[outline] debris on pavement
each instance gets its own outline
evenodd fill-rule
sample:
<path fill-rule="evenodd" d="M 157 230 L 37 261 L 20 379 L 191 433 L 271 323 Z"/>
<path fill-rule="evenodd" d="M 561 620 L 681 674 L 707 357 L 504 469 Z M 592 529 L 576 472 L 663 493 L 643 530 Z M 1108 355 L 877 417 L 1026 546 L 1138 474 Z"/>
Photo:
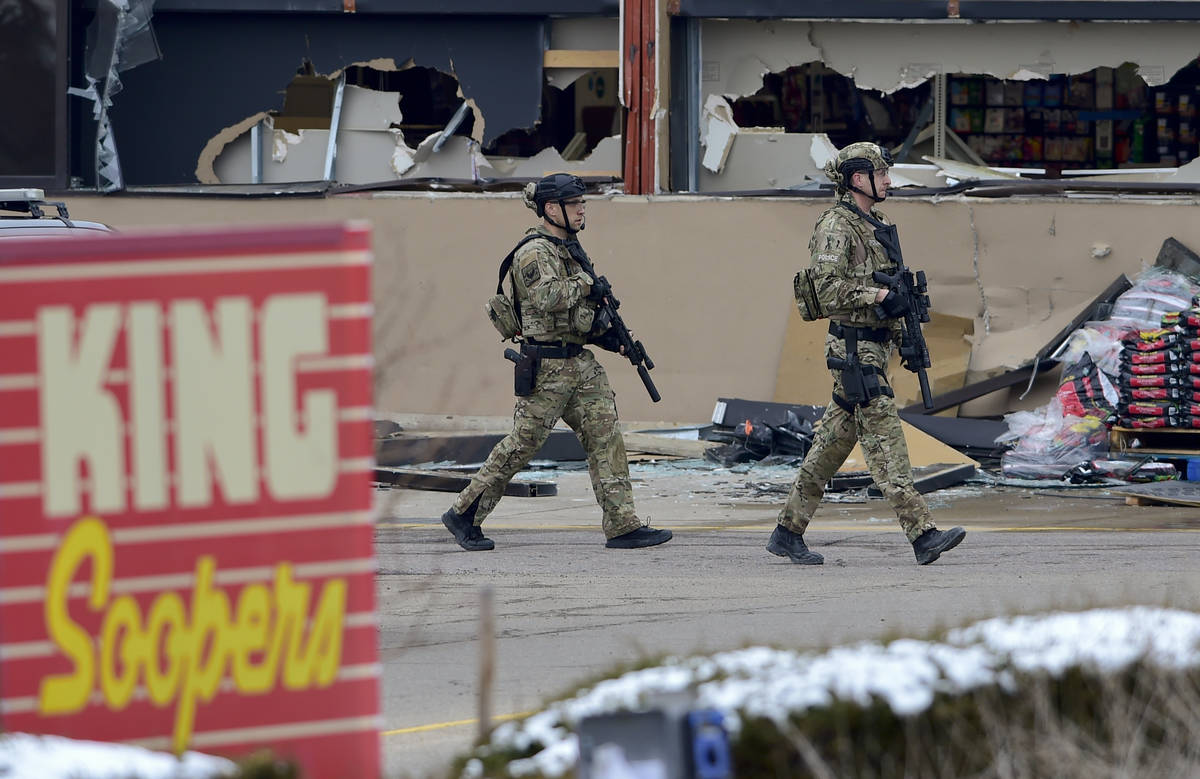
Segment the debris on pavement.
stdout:
<path fill-rule="evenodd" d="M 413 489 L 459 493 L 469 485 L 471 477 L 442 471 L 408 468 L 376 467 L 374 471 L 374 481 L 377 485 L 395 488 Z M 518 497 L 543 497 L 557 495 L 557 486 L 553 482 L 522 480 L 512 480 L 506 486 L 503 495 Z"/>

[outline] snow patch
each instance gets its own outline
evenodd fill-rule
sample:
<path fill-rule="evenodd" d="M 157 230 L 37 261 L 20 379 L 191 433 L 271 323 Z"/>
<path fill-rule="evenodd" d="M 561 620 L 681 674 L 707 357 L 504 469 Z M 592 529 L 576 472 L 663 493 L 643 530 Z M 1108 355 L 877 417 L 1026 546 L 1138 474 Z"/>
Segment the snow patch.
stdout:
<path fill-rule="evenodd" d="M 194 752 L 185 752 L 181 757 L 129 745 L 77 740 L 57 736 L 12 733 L 0 735 L 0 775 L 6 779 L 212 779 L 229 775 L 237 769 L 231 760 Z"/>
<path fill-rule="evenodd" d="M 507 722 L 497 728 L 484 752 L 527 749 L 540 744 L 543 748 L 531 757 L 509 762 L 507 771 L 515 777 L 539 773 L 557 778 L 573 769 L 579 758 L 578 739 L 572 731 L 585 716 L 651 707 L 660 697 L 690 691 L 695 707 L 720 710 L 731 733 L 740 729 L 741 716 L 763 717 L 782 724 L 794 713 L 830 703 L 836 698 L 868 705 L 874 700 L 884 700 L 898 715 L 913 715 L 929 707 L 937 693 L 958 694 L 992 683 L 1012 689 L 1012 670 L 1058 675 L 1076 664 L 1103 672 L 1115 672 L 1141 659 L 1167 669 L 1183 669 L 1200 665 L 1200 614 L 1158 608 L 1134 607 L 989 620 L 949 632 L 944 643 L 904 639 L 885 644 L 867 642 L 815 654 L 758 647 L 703 656 L 670 659 L 662 666 L 635 671 L 602 682 L 568 700 L 556 702 L 521 722 Z"/>

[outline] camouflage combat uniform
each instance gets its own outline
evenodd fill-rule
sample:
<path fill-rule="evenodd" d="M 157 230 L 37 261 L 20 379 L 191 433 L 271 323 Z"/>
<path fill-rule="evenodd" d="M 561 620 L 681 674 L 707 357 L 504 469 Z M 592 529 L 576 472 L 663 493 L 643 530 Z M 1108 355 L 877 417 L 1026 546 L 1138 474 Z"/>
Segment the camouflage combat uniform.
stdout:
<path fill-rule="evenodd" d="M 590 350 L 584 348 L 577 356 L 560 359 L 542 358 L 533 394 L 516 399 L 513 429 L 495 448 L 453 505 L 453 510 L 463 516 L 478 499 L 473 522 L 478 527 L 494 508 L 512 477 L 532 460 L 560 417 L 576 432 L 586 453 L 594 493 L 603 513 L 602 527 L 607 539 L 626 534 L 643 526 L 635 514 L 626 453 L 618 425 L 615 397 L 605 372 Z M 514 258 L 513 277 L 521 311 L 522 336 L 529 340 L 585 345 L 597 307 L 585 299 L 592 280 L 571 257 L 564 243 L 541 226 L 526 231 L 542 235 L 546 240 L 532 240 L 520 247 Z"/>
<path fill-rule="evenodd" d="M 872 477 L 896 513 L 910 542 L 934 526 L 927 504 L 915 488 L 907 448 L 893 397 L 878 395 L 865 406 L 855 406 L 852 414 L 833 401 L 828 405 L 810 451 L 804 459 L 777 523 L 796 534 L 804 532 L 822 497 L 825 486 L 859 441 Z M 900 319 L 880 320 L 875 314 L 875 296 L 880 285 L 871 278 L 875 270 L 891 270 L 895 267 L 874 235 L 874 226 L 844 204 L 855 205 L 850 192 L 843 194 L 838 204 L 821 214 L 809 244 L 812 264 L 816 270 L 816 293 L 831 321 L 845 325 L 874 328 L 884 327 L 892 330 L 892 342 L 859 340 L 857 346 L 860 362 L 886 374 L 889 357 L 901 331 Z M 846 341 L 829 333 L 825 343 L 827 358 L 845 359 Z M 841 371 L 833 368 L 834 394 L 844 398 Z M 890 225 L 883 214 L 872 208 L 871 217 Z"/>

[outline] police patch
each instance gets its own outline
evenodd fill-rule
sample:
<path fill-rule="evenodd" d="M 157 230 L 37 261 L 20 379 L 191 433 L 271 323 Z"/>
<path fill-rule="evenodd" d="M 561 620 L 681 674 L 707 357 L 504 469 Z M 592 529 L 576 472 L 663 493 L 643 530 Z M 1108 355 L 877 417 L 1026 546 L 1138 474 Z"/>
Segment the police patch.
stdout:
<path fill-rule="evenodd" d="M 531 285 L 541 277 L 541 271 L 538 262 L 534 261 L 525 265 L 521 268 L 522 278 L 526 286 Z"/>

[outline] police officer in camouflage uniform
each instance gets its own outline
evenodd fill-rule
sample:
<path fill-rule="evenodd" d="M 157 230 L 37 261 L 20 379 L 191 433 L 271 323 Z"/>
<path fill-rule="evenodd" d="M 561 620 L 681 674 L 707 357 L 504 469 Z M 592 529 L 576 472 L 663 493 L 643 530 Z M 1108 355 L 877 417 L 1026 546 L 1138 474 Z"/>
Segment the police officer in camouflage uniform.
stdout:
<path fill-rule="evenodd" d="M 471 551 L 492 550 L 495 543 L 483 536 L 480 526 L 496 505 L 510 479 L 532 459 L 560 417 L 575 431 L 585 449 L 594 493 L 603 513 L 602 523 L 607 548 L 638 548 L 662 544 L 672 537 L 671 531 L 644 526 L 635 513 L 626 453 L 618 425 L 615 397 L 603 368 L 584 344 L 593 343 L 615 352 L 622 349 L 597 316 L 597 307 L 611 288 L 584 272 L 570 252 L 583 252 L 576 235 L 585 225 L 584 182 L 576 176 L 556 173 L 526 187 L 525 202 L 543 221 L 526 232 L 526 237 L 513 256 L 511 274 L 519 317 L 522 357 L 536 356 L 539 363 L 531 393 L 517 398 L 512 431 L 496 447 L 442 519 L 462 548 Z"/>
<path fill-rule="evenodd" d="M 814 441 L 797 475 L 766 549 L 800 564 L 822 564 L 822 556 L 808 549 L 802 536 L 822 498 L 825 486 L 859 441 L 874 481 L 892 506 L 920 564 L 929 564 L 961 542 L 966 532 L 959 526 L 945 532 L 936 528 L 925 500 L 915 488 L 908 453 L 892 391 L 885 380 L 889 356 L 900 339 L 901 318 L 908 310 L 908 301 L 872 279 L 874 271 L 895 271 L 874 231 L 892 224 L 873 206 L 886 200 L 890 183 L 888 169 L 892 163 L 889 152 L 873 143 L 861 142 L 848 145 L 824 169 L 837 186 L 838 202 L 820 216 L 810 242 L 811 268 L 797 275 L 797 295 L 802 298 L 801 283 L 811 283 L 811 294 L 830 323 L 825 348 L 834 381 L 832 402 L 827 407 Z"/>

